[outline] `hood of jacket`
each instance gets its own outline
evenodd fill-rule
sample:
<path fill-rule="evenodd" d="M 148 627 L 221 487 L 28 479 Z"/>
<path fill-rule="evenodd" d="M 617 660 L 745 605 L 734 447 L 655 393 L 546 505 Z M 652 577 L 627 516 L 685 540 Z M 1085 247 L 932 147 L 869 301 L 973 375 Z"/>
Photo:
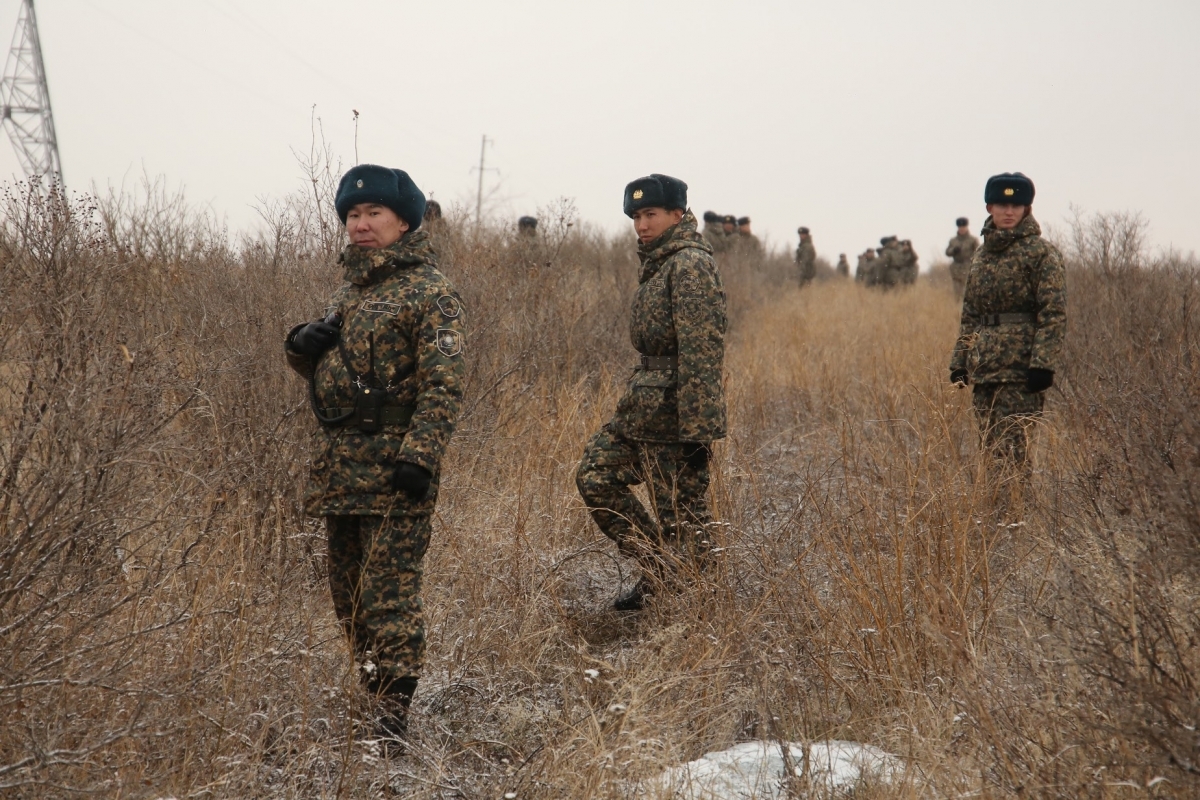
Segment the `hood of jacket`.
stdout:
<path fill-rule="evenodd" d="M 436 264 L 436 255 L 428 232 L 423 229 L 406 232 L 397 242 L 382 248 L 366 248 L 352 244 L 346 246 L 339 257 L 339 263 L 344 267 L 344 280 L 360 286 L 367 286 L 402 269 L 425 264 Z"/>
<path fill-rule="evenodd" d="M 714 250 L 698 231 L 698 221 L 691 211 L 687 210 L 680 222 L 668 229 L 656 239 L 646 244 L 638 244 L 638 254 L 642 265 L 639 280 L 639 284 L 644 282 L 654 275 L 665 261 L 674 254 L 690 248 L 697 248 L 711 255 Z"/>
<path fill-rule="evenodd" d="M 1013 230 L 1001 230 L 995 227 L 992 216 L 987 217 L 982 232 L 984 239 L 983 249 L 990 252 L 1001 252 L 1017 242 L 1027 238 L 1041 235 L 1041 229 L 1033 215 L 1029 212 Z"/>

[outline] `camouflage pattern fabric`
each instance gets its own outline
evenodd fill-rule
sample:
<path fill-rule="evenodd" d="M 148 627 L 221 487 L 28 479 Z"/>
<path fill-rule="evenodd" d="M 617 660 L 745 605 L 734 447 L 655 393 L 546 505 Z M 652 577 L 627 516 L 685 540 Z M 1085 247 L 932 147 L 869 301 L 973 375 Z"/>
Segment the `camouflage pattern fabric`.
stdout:
<path fill-rule="evenodd" d="M 725 291 L 709 245 L 698 233 L 696 218 L 688 211 L 680 222 L 651 243 L 639 246 L 640 269 L 639 286 L 632 304 L 630 339 L 638 353 L 648 356 L 677 356 L 677 370 L 636 369 L 609 425 L 618 436 L 639 442 L 710 442 L 726 436 L 726 410 L 722 382 L 725 331 L 727 324 Z"/>
<path fill-rule="evenodd" d="M 856 282 L 861 282 L 868 286 L 873 286 L 876 282 L 875 271 L 877 259 L 873 249 L 869 249 L 858 256 L 855 277 Z"/>
<path fill-rule="evenodd" d="M 968 234 L 959 234 L 950 240 L 944 255 L 951 257 L 950 272 L 955 291 L 957 297 L 962 297 L 967 276 L 973 256 L 979 245 L 979 241 L 975 236 Z"/>
<path fill-rule="evenodd" d="M 1044 392 L 1034 393 L 1026 391 L 1023 383 L 977 384 L 973 389 L 973 406 L 979 423 L 984 444 L 993 461 L 1002 462 L 1021 469 L 1027 465 L 1027 429 L 1031 427 L 1044 409 Z"/>
<path fill-rule="evenodd" d="M 740 255 L 754 259 L 761 259 L 764 254 L 764 249 L 759 238 L 754 233 L 743 233 L 739 231 L 734 237 L 734 246 Z"/>
<path fill-rule="evenodd" d="M 910 285 L 915 283 L 919 273 L 918 256 L 909 242 L 902 242 L 900 249 L 901 264 L 900 277 L 901 284 Z"/>
<path fill-rule="evenodd" d="M 373 678 L 384 685 L 402 677 L 418 677 L 426 645 L 421 598 L 422 560 L 430 540 L 431 524 L 428 515 L 401 518 L 358 515 L 326 516 L 329 583 L 335 611 L 357 661 L 369 671 L 378 670 Z"/>
<path fill-rule="evenodd" d="M 312 515 L 421 516 L 431 514 L 436 502 L 439 465 L 454 429 L 463 393 L 464 310 L 460 299 L 449 281 L 439 271 L 427 232 L 418 229 L 387 248 L 371 249 L 348 245 L 340 257 L 346 279 L 320 316 L 336 311 L 342 317 L 341 343 L 355 372 L 364 377 L 371 371 L 370 342 L 374 342 L 374 368 L 379 384 L 386 387 L 390 405 L 413 408 L 411 420 L 407 425 L 389 425 L 371 435 L 350 426 L 317 428 L 305 510 Z M 315 359 L 288 350 L 288 363 L 301 375 L 312 378 L 317 404 L 321 409 L 354 408 L 358 391 L 336 345 Z M 397 461 L 421 465 L 435 477 L 429 494 L 419 502 L 392 490 L 392 478 Z"/>
<path fill-rule="evenodd" d="M 722 223 L 705 222 L 703 229 L 703 237 L 713 249 L 714 252 L 720 252 L 726 248 L 728 238 L 723 229 Z"/>
<path fill-rule="evenodd" d="M 596 523 L 604 534 L 615 541 L 621 554 L 638 559 L 646 567 L 657 567 L 660 558 L 672 545 L 682 551 L 681 555 L 702 555 L 707 549 L 706 526 L 712 519 L 707 500 L 710 473 L 707 461 L 701 466 L 689 463 L 684 454 L 695 446 L 678 442 L 667 444 L 634 442 L 617 435 L 606 425 L 588 442 L 576 474 L 576 484 Z M 630 488 L 645 483 L 654 512 L 653 517 Z"/>
<path fill-rule="evenodd" d="M 907 260 L 901 250 L 901 246 L 898 241 L 892 241 L 880 248 L 875 269 L 876 284 L 887 289 L 903 284 Z"/>
<path fill-rule="evenodd" d="M 951 360 L 950 369 L 967 369 L 972 384 L 1024 383 L 1031 367 L 1055 371 L 1061 353 L 1066 329 L 1066 297 L 1063 261 L 1058 249 L 1041 237 L 1039 224 L 1030 214 L 1012 231 L 997 230 L 989 217 L 984 228 L 984 243 L 975 254 L 965 288 L 959 336 Z M 1037 321 L 984 326 L 982 316 L 1003 313 L 1029 313 Z"/>
<path fill-rule="evenodd" d="M 795 255 L 795 261 L 799 267 L 799 282 L 801 286 L 806 285 L 814 279 L 816 274 L 816 255 L 811 236 L 802 236 Z"/>

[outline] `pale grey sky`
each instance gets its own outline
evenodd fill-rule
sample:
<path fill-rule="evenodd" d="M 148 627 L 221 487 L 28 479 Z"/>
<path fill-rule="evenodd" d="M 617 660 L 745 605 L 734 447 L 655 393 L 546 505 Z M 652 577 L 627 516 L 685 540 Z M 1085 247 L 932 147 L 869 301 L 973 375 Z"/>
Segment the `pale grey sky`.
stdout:
<path fill-rule="evenodd" d="M 563 196 L 574 198 L 583 217 L 615 232 L 627 223 L 620 210 L 623 184 L 649 172 L 666 172 L 688 181 L 692 208 L 750 215 L 758 233 L 794 249 L 798 224 L 811 226 L 820 255 L 854 254 L 891 232 L 912 239 L 926 265 L 943 250 L 959 214 L 983 222 L 982 189 L 988 174 L 1019 169 L 1035 179 L 1039 220 L 1060 226 L 1072 203 L 1086 210 L 1137 210 L 1149 219 L 1153 244 L 1200 251 L 1196 188 L 1200 183 L 1200 5 L 1196 0 L 1076 0 L 764 2 L 440 2 L 265 0 L 38 0 L 36 4 L 66 179 L 72 188 L 136 182 L 144 171 L 185 188 L 192 203 L 210 205 L 237 230 L 255 225 L 254 201 L 302 186 L 292 150 L 308 150 L 314 103 L 328 139 L 349 166 L 354 160 L 352 109 L 360 111 L 359 158 L 408 170 L 421 188 L 444 201 L 473 199 L 481 134 L 496 140 L 488 161 L 500 170 L 502 213 L 516 217 Z M 0 0 L 0 32 L 15 26 L 18 2 Z M 0 144 L 0 176 L 18 168 L 10 146 Z"/>

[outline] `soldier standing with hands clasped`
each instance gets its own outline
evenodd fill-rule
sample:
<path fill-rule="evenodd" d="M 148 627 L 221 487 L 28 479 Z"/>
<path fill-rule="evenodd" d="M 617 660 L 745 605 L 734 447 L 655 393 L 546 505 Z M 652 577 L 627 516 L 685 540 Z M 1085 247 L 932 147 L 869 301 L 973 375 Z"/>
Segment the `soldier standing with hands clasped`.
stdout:
<path fill-rule="evenodd" d="M 329 581 L 335 610 L 378 709 L 377 734 L 393 739 L 403 734 L 426 646 L 420 595 L 422 560 L 429 542 L 441 461 L 454 429 L 462 397 L 464 320 L 461 301 L 450 282 L 440 273 L 427 231 L 420 229 L 427 201 L 405 171 L 361 164 L 346 172 L 339 185 L 334 205 L 351 239 L 339 258 L 345 277 L 325 310 L 326 320 L 295 326 L 285 340 L 288 364 L 308 380 L 312 409 L 319 422 L 305 511 L 325 518 L 328 541 Z"/>
<path fill-rule="evenodd" d="M 1063 261 L 1058 249 L 1041 237 L 1041 229 L 1031 213 L 1035 190 L 1032 181 L 1021 173 L 1003 173 L 987 180 L 984 199 L 989 216 L 983 228 L 984 242 L 975 255 L 966 282 L 959 335 L 950 364 L 950 379 L 955 385 L 973 385 L 973 404 L 982 429 L 984 443 L 995 462 L 1017 468 L 1023 476 L 1027 471 L 1027 424 L 1043 412 L 1045 393 L 1053 384 L 1066 329 L 1066 300 Z"/>
<path fill-rule="evenodd" d="M 646 598 L 671 579 L 679 558 L 668 549 L 673 544 L 686 556 L 701 557 L 709 546 L 707 528 L 712 519 L 706 496 L 710 481 L 711 443 L 726 436 L 726 413 L 722 379 L 727 298 L 709 245 L 697 231 L 697 220 L 687 208 L 687 184 L 667 175 L 653 174 L 626 185 L 623 211 L 632 218 L 639 241 L 640 277 L 632 308 L 629 334 L 640 359 L 612 418 L 588 443 L 576 475 L 578 489 L 601 531 L 616 542 L 620 553 L 638 560 L 643 572 L 635 588 L 613 604 L 618 611 L 641 610 Z M 646 484 L 655 512 L 652 516 L 630 489 L 635 484 Z"/>

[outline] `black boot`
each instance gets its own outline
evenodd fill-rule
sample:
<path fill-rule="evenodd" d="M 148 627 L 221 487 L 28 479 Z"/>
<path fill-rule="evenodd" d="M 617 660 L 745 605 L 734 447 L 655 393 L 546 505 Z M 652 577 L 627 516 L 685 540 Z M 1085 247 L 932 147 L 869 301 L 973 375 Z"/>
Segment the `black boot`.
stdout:
<path fill-rule="evenodd" d="M 652 582 L 643 574 L 632 589 L 620 595 L 613 604 L 613 610 L 621 612 L 640 611 L 644 609 L 647 598 L 654 594 L 654 587 Z"/>
<path fill-rule="evenodd" d="M 409 711 L 418 681 L 416 676 L 406 676 L 380 684 L 376 693 L 377 701 L 377 714 L 375 732 L 377 738 L 397 743 L 402 742 L 407 731 Z"/>

